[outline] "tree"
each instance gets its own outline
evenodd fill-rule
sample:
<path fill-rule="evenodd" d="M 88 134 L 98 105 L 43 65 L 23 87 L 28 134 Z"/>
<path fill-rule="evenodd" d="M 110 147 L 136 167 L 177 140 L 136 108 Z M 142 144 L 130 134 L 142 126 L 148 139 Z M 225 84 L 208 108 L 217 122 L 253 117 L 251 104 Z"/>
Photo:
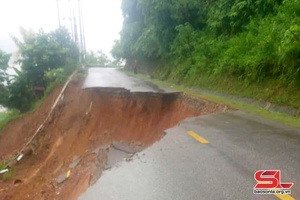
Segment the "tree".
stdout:
<path fill-rule="evenodd" d="M 9 95 L 8 88 L 7 90 L 7 85 L 9 82 L 9 77 L 7 71 L 8 67 L 9 67 L 8 63 L 11 55 L 4 52 L 5 51 L 0 50 L 0 105 L 6 106 Z"/>
<path fill-rule="evenodd" d="M 29 36 L 23 36 L 23 42 L 19 40 L 18 44 L 21 57 L 19 61 L 21 65 L 22 70 L 26 75 L 33 86 L 40 86 L 47 87 L 47 82 L 44 76 L 45 72 L 48 71 L 59 68 L 74 64 L 78 61 L 79 53 L 78 49 L 76 45 L 71 39 L 66 28 L 60 28 L 50 33 L 46 33 L 42 30 L 39 31 L 39 33 Z"/>
<path fill-rule="evenodd" d="M 54 80 L 52 76 L 51 80 L 47 75 L 51 74 L 50 71 L 55 70 L 62 69 L 61 73 L 58 75 L 66 77 L 77 67 L 79 66 L 79 51 L 76 44 L 72 40 L 66 28 L 61 28 L 46 34 L 42 29 L 38 33 L 34 33 L 31 31 L 26 31 L 25 29 L 21 29 L 22 39 L 13 38 L 19 48 L 20 57 L 18 61 L 22 69 L 15 69 L 17 75 L 13 77 L 11 83 L 7 86 L 9 93 L 9 98 L 7 104 L 9 108 L 15 108 L 23 112 L 30 110 L 31 106 L 38 97 L 35 93 L 35 88 L 45 88 Z"/>
<path fill-rule="evenodd" d="M 113 57 L 119 60 L 122 59 L 127 60 L 127 62 L 131 62 L 139 57 L 139 52 L 136 51 L 135 46 L 136 43 L 140 36 L 142 35 L 144 27 L 144 18 L 140 8 L 138 6 L 138 0 L 123 0 L 122 3 L 122 8 L 124 20 L 123 24 L 123 28 L 121 32 L 120 33 L 120 41 L 115 43 L 112 52 Z"/>
<path fill-rule="evenodd" d="M 226 77 L 250 84 L 266 82 L 274 82 L 279 86 L 300 88 L 300 57 L 299 38 L 300 32 L 300 0 L 172 0 L 122 0 L 122 6 L 124 21 L 120 36 L 120 40 L 115 42 L 112 53 L 115 58 L 123 60 L 130 64 L 135 60 L 150 63 L 155 67 L 160 66 L 159 73 L 165 78 L 170 77 L 178 81 L 185 80 L 197 80 L 200 75 L 217 80 Z"/>
<path fill-rule="evenodd" d="M 107 56 L 101 51 L 96 51 L 98 52 L 89 51 L 91 52 L 87 52 L 85 60 L 85 63 L 88 65 L 100 65 L 104 66 L 110 64 L 111 62 Z"/>

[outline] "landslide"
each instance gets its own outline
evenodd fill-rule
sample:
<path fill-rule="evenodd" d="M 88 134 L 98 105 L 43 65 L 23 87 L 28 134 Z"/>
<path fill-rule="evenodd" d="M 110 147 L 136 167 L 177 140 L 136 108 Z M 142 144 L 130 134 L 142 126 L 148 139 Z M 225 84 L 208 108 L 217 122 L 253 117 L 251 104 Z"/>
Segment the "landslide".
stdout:
<path fill-rule="evenodd" d="M 114 142 L 122 142 L 139 151 L 147 147 L 162 138 L 166 129 L 175 126 L 182 120 L 189 117 L 224 111 L 224 106 L 193 97 L 182 93 L 163 94 L 153 93 L 131 93 L 126 90 L 109 88 L 103 89 L 98 88 L 82 89 L 83 79 L 76 77 L 70 82 L 57 106 L 44 127 L 30 145 L 30 152 L 19 162 L 12 167 L 13 175 L 7 180 L 0 180 L 0 199 L 6 200 L 33 199 L 60 199 L 64 200 L 75 199 L 100 177 L 107 161 L 108 147 Z M 33 134 L 46 117 L 61 88 L 57 88 L 45 101 L 38 110 L 8 124 L 1 134 L 0 141 L 0 163 L 10 158 L 18 152 Z M 57 183 L 57 177 L 69 171 L 70 176 L 62 183 Z M 80 158 L 80 162 L 73 168 L 69 166 L 76 158 Z"/>

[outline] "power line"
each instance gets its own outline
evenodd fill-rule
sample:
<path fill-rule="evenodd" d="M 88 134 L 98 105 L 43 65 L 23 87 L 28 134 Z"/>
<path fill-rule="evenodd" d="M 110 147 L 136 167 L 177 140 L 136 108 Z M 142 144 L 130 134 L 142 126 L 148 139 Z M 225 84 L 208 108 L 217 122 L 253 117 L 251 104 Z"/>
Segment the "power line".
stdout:
<path fill-rule="evenodd" d="M 82 49 L 83 57 L 85 60 L 86 52 L 85 36 L 84 26 L 84 23 L 82 11 L 82 5 L 80 0 L 78 0 L 79 14 L 80 27 L 81 35 L 81 39 Z"/>
<path fill-rule="evenodd" d="M 57 0 L 57 11 L 58 17 L 59 29 L 61 27 L 60 14 L 59 4 L 59 0 Z"/>
<path fill-rule="evenodd" d="M 75 42 L 74 29 L 73 20 L 72 15 L 72 11 L 71 4 L 70 0 L 68 0 L 69 17 L 68 18 L 70 21 L 71 37 Z"/>
<path fill-rule="evenodd" d="M 57 0 L 57 8 L 59 27 L 63 26 L 62 25 L 61 22 L 61 11 L 63 16 L 64 15 L 69 15 L 68 19 L 70 20 L 70 33 L 71 37 L 73 40 L 77 45 L 80 51 L 81 57 L 80 55 L 81 61 L 85 59 L 86 53 L 86 48 L 85 35 L 83 17 L 82 5 L 80 0 Z M 60 4 L 62 4 L 62 8 L 61 6 Z M 66 25 L 65 22 L 64 25 Z"/>

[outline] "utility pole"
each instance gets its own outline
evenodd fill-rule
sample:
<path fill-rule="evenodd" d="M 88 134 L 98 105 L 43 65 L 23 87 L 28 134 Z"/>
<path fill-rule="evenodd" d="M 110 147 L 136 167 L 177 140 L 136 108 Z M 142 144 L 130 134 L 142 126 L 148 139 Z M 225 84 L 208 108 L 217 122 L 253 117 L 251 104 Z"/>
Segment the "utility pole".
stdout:
<path fill-rule="evenodd" d="M 78 35 L 77 24 L 74 9 L 73 11 L 73 18 L 74 22 L 73 20 L 74 26 L 74 32 L 75 42 L 77 45 L 79 49 L 80 52 L 80 46 L 78 40 Z M 79 63 L 82 63 L 82 58 L 80 54 L 79 59 Z"/>
<path fill-rule="evenodd" d="M 83 21 L 82 8 L 81 2 L 82 1 L 78 0 L 78 12 L 79 22 L 80 38 L 80 46 L 83 60 L 85 59 L 86 51 L 85 42 L 84 25 Z"/>
<path fill-rule="evenodd" d="M 85 59 L 86 55 L 86 46 L 85 35 L 84 26 L 84 22 L 82 13 L 82 9 L 79 11 L 81 11 L 80 14 L 82 22 L 82 28 L 83 42 L 83 50 L 84 54 L 83 54 Z"/>
<path fill-rule="evenodd" d="M 83 22 L 83 18 L 81 5 L 81 1 L 79 0 L 68 0 L 68 11 L 70 16 L 71 34 L 73 41 L 77 44 L 77 48 L 78 46 L 80 52 L 80 56 L 79 61 L 82 62 L 84 61 L 86 54 L 85 36 Z"/>
<path fill-rule="evenodd" d="M 83 56 L 84 58 L 83 53 L 83 42 L 82 27 L 82 22 L 80 12 L 81 9 L 80 4 L 80 0 L 78 0 L 77 4 L 78 12 L 78 17 L 79 23 L 78 21 L 79 25 L 79 30 L 80 44 L 79 42 L 80 49 L 79 47 L 81 55 L 80 55 L 81 57 L 82 62 L 83 60 Z"/>
<path fill-rule="evenodd" d="M 75 41 L 74 30 L 73 20 L 72 13 L 72 6 L 70 0 L 68 0 L 69 14 L 70 25 L 71 33 L 71 37 L 73 41 Z"/>
<path fill-rule="evenodd" d="M 59 4 L 59 0 L 57 0 L 57 7 L 58 17 L 59 29 L 61 27 L 60 14 Z"/>

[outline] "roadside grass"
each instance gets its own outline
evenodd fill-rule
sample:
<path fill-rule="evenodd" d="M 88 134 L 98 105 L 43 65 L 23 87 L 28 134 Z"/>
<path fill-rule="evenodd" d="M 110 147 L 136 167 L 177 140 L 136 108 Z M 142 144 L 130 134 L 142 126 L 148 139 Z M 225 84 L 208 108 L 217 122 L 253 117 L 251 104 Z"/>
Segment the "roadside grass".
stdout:
<path fill-rule="evenodd" d="M 0 115 L 0 121 L 1 121 L 7 117 L 7 113 L 5 112 L 1 112 Z"/>
<path fill-rule="evenodd" d="M 1 162 L 0 165 L 0 171 L 5 169 L 7 165 L 7 162 L 5 161 L 3 162 Z"/>
<path fill-rule="evenodd" d="M 22 116 L 22 114 L 17 110 L 13 109 L 13 110 L 6 111 L 4 115 L 1 115 L 5 117 L 1 119 L 0 122 L 0 132 L 6 124 L 10 121 L 18 118 Z M 0 133 L 1 135 L 1 131 Z"/>
<path fill-rule="evenodd" d="M 199 87 L 207 89 L 211 91 L 215 91 L 228 94 L 228 95 L 232 95 L 245 98 L 249 98 L 258 101 L 270 102 L 279 106 L 286 106 L 300 110 L 300 102 L 299 100 L 300 96 L 300 92 L 297 88 L 293 87 L 287 87 L 279 86 L 277 80 L 266 80 L 260 83 L 255 82 L 251 83 L 246 82 L 227 77 L 218 78 L 201 76 L 202 77 L 195 77 L 191 79 L 184 79 L 182 83 L 183 85 L 190 86 Z"/>
<path fill-rule="evenodd" d="M 15 169 L 14 168 L 10 168 L 8 172 L 5 173 L 0 175 L 0 180 L 3 180 L 4 181 L 13 179 L 15 173 Z M 9 161 L 2 161 L 4 162 L 0 163 L 0 171 L 6 169 L 8 162 Z"/>
<path fill-rule="evenodd" d="M 84 69 L 79 69 L 77 73 L 76 73 L 74 77 L 76 78 L 85 79 L 87 77 L 88 73 L 88 68 Z"/>
<path fill-rule="evenodd" d="M 30 110 L 29 111 L 25 113 L 21 113 L 17 110 L 13 109 L 5 112 L 0 113 L 0 134 L 1 136 L 1 131 L 6 124 L 12 120 L 19 118 L 26 114 L 31 113 L 38 109 L 48 96 L 52 93 L 54 89 L 65 82 L 68 77 L 67 75 L 64 75 L 64 77 L 49 84 L 46 89 L 42 98 L 34 102 L 33 103 Z M 75 75 L 75 77 L 81 78 L 85 78 L 87 75 L 87 71 L 85 70 L 79 70 Z"/>
<path fill-rule="evenodd" d="M 212 94 L 206 94 L 196 91 L 190 89 L 184 86 L 175 84 L 167 81 L 163 81 L 156 79 L 149 78 L 149 77 L 145 75 L 139 74 L 136 75 L 131 72 L 124 70 L 124 72 L 131 76 L 133 76 L 149 82 L 152 82 L 158 85 L 168 87 L 185 92 L 185 93 L 200 97 L 201 98 L 212 101 L 218 103 L 224 104 L 230 107 L 231 108 L 236 109 L 247 112 L 251 114 L 260 116 L 266 118 L 291 126 L 295 127 L 300 128 L 300 118 L 294 117 L 290 115 L 278 112 L 267 110 L 258 106 L 242 102 L 224 97 Z"/>
<path fill-rule="evenodd" d="M 0 175 L 0 180 L 3 180 L 4 181 L 13 179 L 15 173 L 15 169 L 14 168 L 10 168 L 8 172 L 5 173 Z M 6 169 L 8 163 L 9 162 L 5 161 L 1 163 L 0 164 L 0 171 Z"/>
<path fill-rule="evenodd" d="M 3 113 L 0 113 L 0 134 L 1 136 L 1 131 L 5 125 L 9 123 L 11 121 L 18 118 L 22 117 L 23 115 L 31 113 L 38 109 L 45 100 L 51 93 L 54 89 L 55 87 L 59 85 L 59 83 L 54 83 L 56 84 L 50 84 L 47 88 L 45 92 L 45 95 L 40 99 L 36 101 L 32 104 L 31 108 L 28 112 L 24 113 L 22 113 L 19 111 L 15 109 L 12 109 L 7 111 Z"/>
<path fill-rule="evenodd" d="M 13 179 L 13 178 L 15 174 L 15 170 L 12 168 L 10 168 L 10 170 L 4 174 L 2 176 L 2 180 L 4 180 L 4 181 Z"/>

